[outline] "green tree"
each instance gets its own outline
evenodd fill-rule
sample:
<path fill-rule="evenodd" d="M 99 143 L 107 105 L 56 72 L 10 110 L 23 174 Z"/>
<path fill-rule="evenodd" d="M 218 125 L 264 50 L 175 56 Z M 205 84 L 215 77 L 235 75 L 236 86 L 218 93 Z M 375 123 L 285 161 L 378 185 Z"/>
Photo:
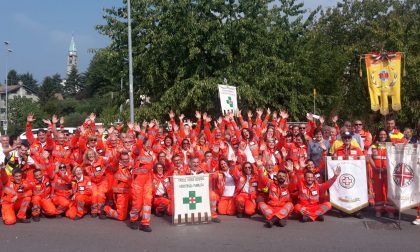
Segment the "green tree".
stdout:
<path fill-rule="evenodd" d="M 17 70 L 12 69 L 10 70 L 9 71 L 7 75 L 7 81 L 8 85 L 17 85 L 18 83 L 18 75 L 16 71 Z"/>
<path fill-rule="evenodd" d="M 61 82 L 62 82 L 61 78 L 59 74 L 54 74 L 56 75 L 45 77 L 42 84 L 39 88 L 39 94 L 40 102 L 43 104 L 47 103 L 49 100 L 54 99 L 56 94 L 61 94 L 62 92 L 62 87 Z"/>
<path fill-rule="evenodd" d="M 71 70 L 67 77 L 63 90 L 65 97 L 74 97 L 79 98 L 79 96 L 83 93 L 85 85 L 84 84 L 85 79 L 83 75 L 79 74 L 77 69 L 73 66 Z"/>
<path fill-rule="evenodd" d="M 45 114 L 41 108 L 38 102 L 36 102 L 31 99 L 23 97 L 15 97 L 9 101 L 8 106 L 9 121 L 8 128 L 8 134 L 11 136 L 17 136 L 24 132 L 26 123 L 26 117 L 29 112 L 32 112 L 37 120 L 33 123 L 33 128 L 45 127 L 42 121 L 42 118 L 45 118 Z"/>

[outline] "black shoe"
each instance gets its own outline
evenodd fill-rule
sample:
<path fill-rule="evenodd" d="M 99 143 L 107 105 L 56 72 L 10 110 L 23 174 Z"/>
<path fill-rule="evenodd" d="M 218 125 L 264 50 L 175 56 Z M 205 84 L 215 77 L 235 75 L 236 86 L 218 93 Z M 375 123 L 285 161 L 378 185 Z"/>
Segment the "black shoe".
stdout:
<path fill-rule="evenodd" d="M 28 219 L 17 219 L 17 222 L 20 223 L 29 223 L 32 222 Z"/>
<path fill-rule="evenodd" d="M 78 216 L 77 216 L 72 220 L 76 221 L 82 219 Z"/>
<path fill-rule="evenodd" d="M 244 215 L 242 213 L 238 213 L 237 216 L 237 218 L 244 218 Z"/>
<path fill-rule="evenodd" d="M 310 220 L 310 218 L 306 216 L 302 216 L 300 221 L 303 223 L 311 221 Z"/>
<path fill-rule="evenodd" d="M 285 227 L 287 224 L 287 220 L 285 219 L 280 219 L 279 222 L 279 226 L 281 227 Z"/>
<path fill-rule="evenodd" d="M 58 219 L 60 219 L 64 217 L 66 215 L 63 213 L 61 214 L 57 214 L 56 217 Z"/>
<path fill-rule="evenodd" d="M 91 213 L 91 217 L 94 218 L 98 217 L 98 214 L 96 213 Z"/>
<path fill-rule="evenodd" d="M 324 216 L 320 215 L 322 216 L 318 216 L 318 219 L 317 217 L 316 221 L 323 222 L 324 222 Z"/>
<path fill-rule="evenodd" d="M 39 222 L 40 220 L 40 216 L 33 216 L 32 218 L 34 222 Z"/>
<path fill-rule="evenodd" d="M 155 216 L 159 217 L 163 217 L 164 216 L 164 212 L 157 212 L 156 211 Z"/>
<path fill-rule="evenodd" d="M 272 219 L 268 220 L 267 220 L 264 225 L 266 228 L 272 228 L 273 224 L 274 223 L 270 220 Z"/>
<path fill-rule="evenodd" d="M 360 219 L 364 219 L 364 218 L 363 214 L 359 211 L 355 213 L 352 215 L 356 218 Z"/>
<path fill-rule="evenodd" d="M 140 229 L 139 228 L 139 226 L 137 222 L 130 222 L 129 227 L 134 230 Z"/>
<path fill-rule="evenodd" d="M 216 217 L 217 218 L 211 218 L 211 221 L 216 223 L 220 223 L 222 221 L 220 219 Z"/>
<path fill-rule="evenodd" d="M 140 225 L 139 230 L 146 232 L 152 232 L 152 230 L 150 226 L 148 225 Z"/>
<path fill-rule="evenodd" d="M 105 213 L 102 213 L 99 215 L 99 219 L 103 220 L 107 219 L 107 217 Z"/>

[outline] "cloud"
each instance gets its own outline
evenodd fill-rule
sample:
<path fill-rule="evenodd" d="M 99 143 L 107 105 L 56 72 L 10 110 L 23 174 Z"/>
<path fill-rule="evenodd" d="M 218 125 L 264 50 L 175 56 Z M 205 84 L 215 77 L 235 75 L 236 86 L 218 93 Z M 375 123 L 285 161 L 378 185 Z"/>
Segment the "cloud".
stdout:
<path fill-rule="evenodd" d="M 25 14 L 21 13 L 16 13 L 14 16 L 14 21 L 15 19 L 16 23 L 20 25 L 24 28 L 32 32 L 40 32 L 45 31 L 46 27 L 41 23 L 32 18 Z"/>

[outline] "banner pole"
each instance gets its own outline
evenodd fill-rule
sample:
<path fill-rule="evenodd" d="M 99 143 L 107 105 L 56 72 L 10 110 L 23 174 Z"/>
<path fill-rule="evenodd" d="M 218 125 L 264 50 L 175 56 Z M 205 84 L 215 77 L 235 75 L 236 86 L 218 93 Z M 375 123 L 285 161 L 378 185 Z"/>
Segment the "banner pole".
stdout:
<path fill-rule="evenodd" d="M 399 215 L 398 224 L 399 230 L 402 230 L 401 225 L 401 211 L 399 211 Z"/>

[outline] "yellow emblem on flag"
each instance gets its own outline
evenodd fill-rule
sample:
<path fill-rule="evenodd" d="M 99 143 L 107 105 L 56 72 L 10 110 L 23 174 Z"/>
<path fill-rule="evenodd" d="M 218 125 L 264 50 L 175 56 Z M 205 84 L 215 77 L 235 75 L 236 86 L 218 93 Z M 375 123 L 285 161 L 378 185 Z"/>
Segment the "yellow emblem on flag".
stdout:
<path fill-rule="evenodd" d="M 395 53 L 373 53 L 365 55 L 365 57 L 367 72 L 368 85 L 371 103 L 371 110 L 376 111 L 380 110 L 381 115 L 387 115 L 389 112 L 389 105 L 388 98 L 390 95 L 392 102 L 392 109 L 396 111 L 401 109 L 400 89 L 401 81 L 401 52 Z"/>

